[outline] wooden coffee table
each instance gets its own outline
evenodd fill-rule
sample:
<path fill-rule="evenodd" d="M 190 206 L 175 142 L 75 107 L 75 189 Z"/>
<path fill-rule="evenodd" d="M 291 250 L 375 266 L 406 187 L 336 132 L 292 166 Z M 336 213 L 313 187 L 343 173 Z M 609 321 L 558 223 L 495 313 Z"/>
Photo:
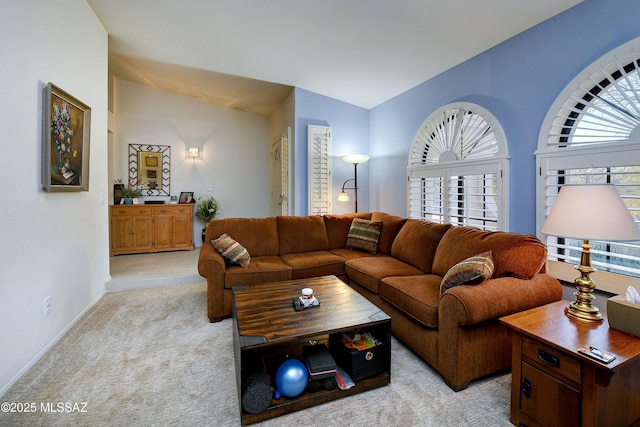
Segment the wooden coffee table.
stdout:
<path fill-rule="evenodd" d="M 386 385 L 390 383 L 391 333 L 391 320 L 389 316 L 335 276 L 326 276 L 318 278 L 304 279 L 233 288 L 233 301 L 234 351 L 239 402 L 242 425 L 250 424 Z M 280 364 L 288 357 L 302 360 L 302 347 L 312 342 L 325 344 L 330 348 L 330 335 L 360 329 L 372 332 L 376 338 L 385 343 L 383 353 L 384 367 L 381 373 L 357 382 L 355 386 L 347 390 L 322 390 L 310 393 L 305 391 L 299 397 L 274 399 L 266 410 L 256 413 L 247 413 L 242 406 L 242 393 L 246 379 L 243 370 L 254 369 L 258 355 L 274 386 L 275 374 Z M 321 306 L 295 311 L 291 300 L 301 295 L 301 289 L 311 287 Z"/>

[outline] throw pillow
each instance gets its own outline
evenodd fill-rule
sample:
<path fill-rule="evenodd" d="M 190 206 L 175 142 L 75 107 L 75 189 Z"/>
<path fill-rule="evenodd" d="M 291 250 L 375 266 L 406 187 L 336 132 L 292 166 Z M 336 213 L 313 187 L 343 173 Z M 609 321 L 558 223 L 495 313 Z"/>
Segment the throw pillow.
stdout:
<path fill-rule="evenodd" d="M 238 264 L 244 268 L 248 267 L 251 259 L 250 255 L 246 249 L 232 238 L 226 233 L 223 233 L 222 235 L 212 241 L 212 244 L 217 251 L 221 254 L 221 256 L 230 262 Z"/>
<path fill-rule="evenodd" d="M 346 248 L 349 249 L 361 250 L 376 255 L 379 238 L 382 227 L 382 221 L 374 221 L 357 218 L 354 218 L 351 224 L 348 235 L 347 234 Z"/>
<path fill-rule="evenodd" d="M 488 279 L 492 276 L 494 269 L 494 264 L 491 251 L 488 251 L 468 258 L 460 262 L 449 269 L 441 281 L 441 293 L 455 286 L 464 284 L 469 285 L 476 284 Z"/>

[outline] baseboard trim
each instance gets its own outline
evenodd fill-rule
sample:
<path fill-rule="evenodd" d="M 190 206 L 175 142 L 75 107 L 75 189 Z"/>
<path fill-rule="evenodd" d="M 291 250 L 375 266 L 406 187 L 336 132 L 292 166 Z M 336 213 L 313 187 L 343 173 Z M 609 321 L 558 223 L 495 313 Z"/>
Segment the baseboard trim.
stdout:
<path fill-rule="evenodd" d="M 106 292 L 116 292 L 164 287 L 180 285 L 196 284 L 204 282 L 206 279 L 198 275 L 185 275 L 179 276 L 129 280 L 117 280 L 112 279 L 105 283 L 105 288 Z"/>
<path fill-rule="evenodd" d="M 46 345 L 22 368 L 10 379 L 8 383 L 3 386 L 0 390 L 0 397 L 4 396 L 14 384 L 18 381 L 63 337 L 78 321 L 102 299 L 106 292 L 103 291 L 100 295 L 83 310 L 73 319 L 69 323 L 65 328 L 64 328 Z"/>

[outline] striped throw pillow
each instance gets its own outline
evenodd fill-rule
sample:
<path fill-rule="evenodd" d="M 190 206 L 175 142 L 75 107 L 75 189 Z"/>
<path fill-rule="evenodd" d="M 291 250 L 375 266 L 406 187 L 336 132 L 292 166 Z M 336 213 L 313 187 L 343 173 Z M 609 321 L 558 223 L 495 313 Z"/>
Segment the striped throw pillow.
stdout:
<path fill-rule="evenodd" d="M 460 262 L 449 269 L 441 281 L 441 293 L 455 286 L 464 284 L 469 285 L 477 284 L 488 279 L 493 275 L 494 269 L 494 264 L 491 250 L 483 253 L 470 257 Z"/>
<path fill-rule="evenodd" d="M 378 245 L 378 242 L 382 226 L 382 221 L 374 221 L 357 218 L 354 218 L 350 227 L 346 243 L 346 248 L 364 251 L 372 254 L 376 254 Z"/>
<path fill-rule="evenodd" d="M 250 255 L 246 249 L 232 238 L 226 233 L 223 233 L 220 237 L 212 240 L 212 244 L 217 251 L 221 254 L 221 256 L 230 262 L 238 264 L 244 268 L 248 267 L 251 259 Z"/>

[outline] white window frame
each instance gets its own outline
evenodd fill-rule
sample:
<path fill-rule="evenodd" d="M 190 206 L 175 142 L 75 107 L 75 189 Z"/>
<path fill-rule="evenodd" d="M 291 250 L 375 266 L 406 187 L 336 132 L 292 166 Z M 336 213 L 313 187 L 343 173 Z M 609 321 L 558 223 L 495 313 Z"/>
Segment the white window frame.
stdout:
<path fill-rule="evenodd" d="M 461 176 L 493 175 L 495 179 L 496 216 L 495 221 L 487 220 L 485 225 L 479 225 L 478 221 L 463 216 L 464 222 L 468 221 L 469 225 L 491 230 L 508 230 L 509 224 L 508 218 L 509 194 L 508 188 L 509 182 L 509 164 L 508 147 L 505 134 L 497 119 L 487 110 L 478 105 L 466 102 L 459 102 L 443 106 L 426 119 L 415 134 L 409 155 L 407 171 L 407 212 L 409 217 L 444 223 L 458 224 L 459 216 L 450 214 L 449 207 L 455 202 L 451 196 L 450 181 L 452 177 Z M 419 141 L 421 135 L 434 120 L 439 120 L 443 113 L 457 108 L 469 111 L 478 115 L 488 123 L 496 141 L 496 152 L 492 155 L 477 159 L 450 159 L 424 164 L 415 164 L 414 159 L 416 154 L 423 150 L 422 145 Z M 423 205 L 419 207 L 412 206 L 412 182 L 424 178 L 437 178 L 442 177 L 442 197 L 439 215 L 433 216 L 424 214 L 426 207 Z M 417 209 L 421 212 L 416 214 Z"/>
<path fill-rule="evenodd" d="M 548 262 L 548 273 L 564 281 L 573 282 L 579 275 L 573 263 L 553 260 L 556 256 L 551 245 L 556 237 L 543 235 L 540 231 L 550 210 L 548 200 L 550 192 L 547 188 L 550 171 L 561 169 L 583 169 L 607 167 L 636 166 L 640 165 L 640 126 L 630 133 L 627 129 L 627 136 L 614 135 L 609 139 L 594 138 L 585 143 L 585 139 L 574 142 L 572 134 L 565 131 L 578 128 L 582 117 L 578 116 L 575 120 L 575 126 L 567 126 L 567 116 L 590 90 L 603 79 L 616 80 L 611 76 L 614 71 L 637 59 L 640 55 L 640 37 L 611 51 L 586 68 L 572 80 L 558 96 L 547 113 L 539 134 L 538 148 L 536 152 L 537 178 L 536 228 L 538 237 L 544 242 L 549 242 L 550 256 Z M 629 284 L 640 288 L 640 278 L 606 271 L 598 271 L 593 276 L 598 289 L 617 294 L 624 294 Z M 586 200 L 584 208 L 595 201 Z M 596 130 L 593 125 L 584 125 Z"/>

